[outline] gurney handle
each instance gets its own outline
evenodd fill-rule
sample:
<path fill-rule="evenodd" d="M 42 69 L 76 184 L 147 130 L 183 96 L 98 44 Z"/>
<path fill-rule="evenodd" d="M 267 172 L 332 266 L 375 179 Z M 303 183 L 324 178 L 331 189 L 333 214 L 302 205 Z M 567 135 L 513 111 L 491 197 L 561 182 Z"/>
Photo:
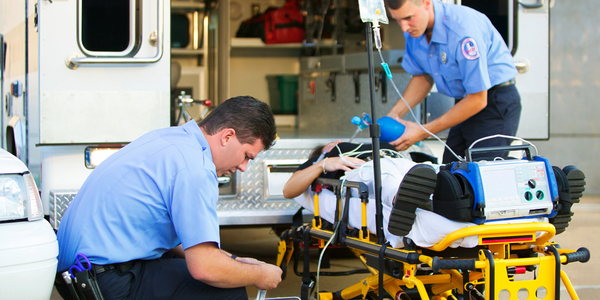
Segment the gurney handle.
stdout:
<path fill-rule="evenodd" d="M 475 265 L 476 259 L 449 259 L 443 260 L 436 256 L 432 260 L 432 268 L 434 272 L 438 272 L 441 269 L 450 269 L 471 270 L 476 270 L 476 263 Z"/>
<path fill-rule="evenodd" d="M 502 224 L 473 226 L 457 230 L 447 235 L 441 241 L 429 248 L 430 250 L 437 251 L 443 251 L 455 241 L 461 238 L 478 235 L 479 236 L 491 237 L 500 235 L 505 236 L 513 234 L 530 234 L 533 236 L 537 232 L 541 233 L 532 244 L 541 245 L 545 243 L 555 235 L 555 229 L 554 224 L 538 222 L 534 222 L 532 223 Z"/>
<path fill-rule="evenodd" d="M 566 256 L 566 262 L 562 263 L 564 264 L 569 264 L 567 263 L 578 261 L 584 263 L 589 261 L 590 257 L 590 252 L 587 248 L 583 247 L 581 247 L 575 252 L 563 254 Z"/>
<path fill-rule="evenodd" d="M 431 266 L 434 272 L 438 272 L 442 269 L 449 269 L 472 270 L 476 270 L 476 259 L 441 259 L 436 256 L 432 258 Z M 562 264 L 569 264 L 567 263 L 578 261 L 584 263 L 590 260 L 590 253 L 588 249 L 584 247 L 580 247 L 576 252 L 568 253 L 563 254 L 567 258 Z"/>

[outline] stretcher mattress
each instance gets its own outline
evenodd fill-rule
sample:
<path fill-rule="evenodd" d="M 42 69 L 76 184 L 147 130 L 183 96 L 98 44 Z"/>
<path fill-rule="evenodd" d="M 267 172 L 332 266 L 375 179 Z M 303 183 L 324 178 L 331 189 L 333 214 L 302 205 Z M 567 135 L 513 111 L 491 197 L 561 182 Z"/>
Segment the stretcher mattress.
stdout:
<path fill-rule="evenodd" d="M 390 214 L 397 191 L 404 176 L 416 163 L 408 159 L 402 158 L 381 158 L 382 209 L 385 238 L 393 248 L 403 248 L 402 237 L 391 234 L 387 229 Z M 463 228 L 479 225 L 473 223 L 453 221 L 427 210 L 417 209 L 415 222 L 407 237 L 413 240 L 419 247 L 430 247 L 441 241 L 446 235 Z M 367 205 L 367 228 L 372 233 L 376 232 L 375 212 L 376 213 L 374 194 L 373 167 L 372 162 L 368 162 L 360 168 L 346 173 L 342 180 L 364 182 L 369 188 L 369 201 Z M 336 197 L 334 193 L 325 189 L 319 195 L 319 213 L 321 217 L 331 223 L 335 220 Z M 361 203 L 356 190 L 353 189 L 350 200 L 349 215 L 349 225 L 354 228 L 361 228 Z M 304 208 L 314 213 L 314 194 L 310 189 L 294 199 Z M 455 241 L 449 246 L 453 248 L 461 247 L 470 248 L 478 245 L 478 236 L 469 236 Z M 548 222 L 548 218 L 542 217 L 535 218 L 499 220 L 491 222 L 485 224 L 502 224 L 536 222 Z M 433 165 L 437 172 L 439 166 Z"/>

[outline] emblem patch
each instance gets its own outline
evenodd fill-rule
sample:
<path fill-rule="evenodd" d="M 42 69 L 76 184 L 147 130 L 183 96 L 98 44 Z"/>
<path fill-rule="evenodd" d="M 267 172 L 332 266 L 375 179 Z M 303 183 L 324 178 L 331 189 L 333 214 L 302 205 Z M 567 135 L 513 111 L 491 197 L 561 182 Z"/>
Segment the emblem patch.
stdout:
<path fill-rule="evenodd" d="M 441 59 L 443 64 L 446 64 L 447 62 L 447 54 L 445 52 L 441 52 Z"/>
<path fill-rule="evenodd" d="M 474 39 L 472 38 L 468 38 L 464 39 L 461 45 L 462 54 L 463 54 L 466 59 L 473 60 L 478 58 L 479 56 L 478 47 Z"/>

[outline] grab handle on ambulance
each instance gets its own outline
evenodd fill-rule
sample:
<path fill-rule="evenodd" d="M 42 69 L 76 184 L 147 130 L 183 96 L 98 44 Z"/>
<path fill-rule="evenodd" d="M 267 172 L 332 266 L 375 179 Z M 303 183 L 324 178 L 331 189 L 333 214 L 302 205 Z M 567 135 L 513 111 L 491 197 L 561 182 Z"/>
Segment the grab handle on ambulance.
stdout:
<path fill-rule="evenodd" d="M 144 58 L 128 57 L 80 57 L 76 54 L 71 54 L 65 59 L 65 63 L 68 68 L 74 70 L 83 65 L 113 64 L 148 64 L 157 62 L 163 57 L 164 39 L 164 0 L 157 0 L 158 5 L 157 14 L 158 25 L 157 27 L 156 40 L 157 54 L 153 57 L 142 57 Z M 151 38 L 154 42 L 154 31 L 151 35 Z"/>
<path fill-rule="evenodd" d="M 543 0 L 538 0 L 536 3 L 532 4 L 527 4 L 520 2 L 522 1 L 517 2 L 525 8 L 530 9 L 534 9 L 543 7 L 544 3 Z"/>
<path fill-rule="evenodd" d="M 529 60 L 525 58 L 523 59 L 519 59 L 518 61 L 514 62 L 515 66 L 517 69 L 518 73 L 522 73 L 520 74 L 526 73 L 528 72 L 531 66 L 531 64 Z"/>

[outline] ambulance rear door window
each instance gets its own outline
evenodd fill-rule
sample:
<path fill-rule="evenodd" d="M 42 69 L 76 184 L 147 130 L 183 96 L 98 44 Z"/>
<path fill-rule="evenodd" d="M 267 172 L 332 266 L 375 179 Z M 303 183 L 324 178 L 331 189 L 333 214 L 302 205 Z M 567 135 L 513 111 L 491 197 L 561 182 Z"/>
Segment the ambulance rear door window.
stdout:
<path fill-rule="evenodd" d="M 135 34 L 136 4 L 135 0 L 80 0 L 79 4 L 80 40 L 80 45 L 87 54 L 103 56 L 103 53 L 108 56 L 114 56 L 117 52 L 120 55 L 125 55 L 132 51 L 135 41 Z M 111 55 L 110 52 L 116 52 Z"/>

